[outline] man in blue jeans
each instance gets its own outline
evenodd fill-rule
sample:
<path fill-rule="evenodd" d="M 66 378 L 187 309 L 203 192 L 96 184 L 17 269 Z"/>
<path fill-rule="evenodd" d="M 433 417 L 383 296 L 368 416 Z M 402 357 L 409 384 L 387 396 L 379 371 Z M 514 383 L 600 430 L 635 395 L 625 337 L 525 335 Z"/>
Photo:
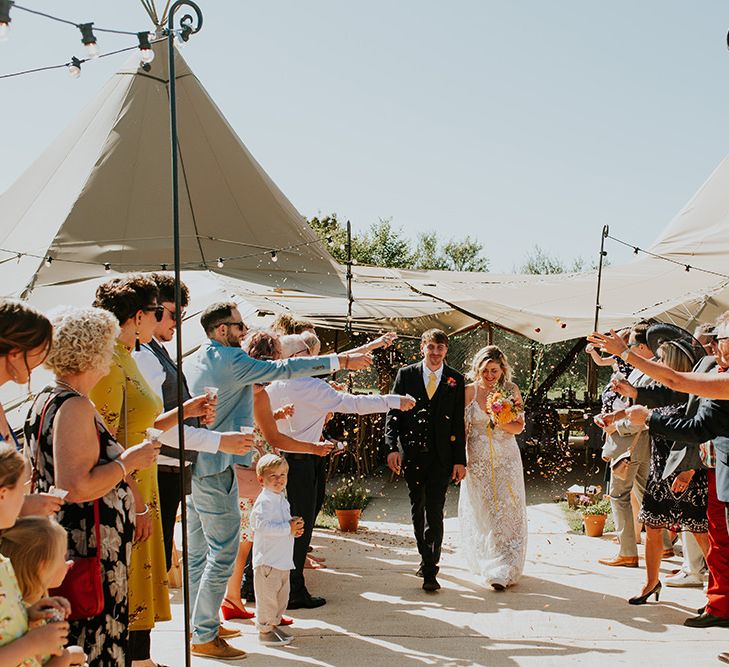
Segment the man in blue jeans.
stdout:
<path fill-rule="evenodd" d="M 198 457 L 193 469 L 192 492 L 187 501 L 188 515 L 190 596 L 192 607 L 192 654 L 232 661 L 244 657 L 246 653 L 231 646 L 219 635 L 219 609 L 224 597 L 227 582 L 233 571 L 240 538 L 240 515 L 234 464 L 250 465 L 250 453 L 244 456 L 203 452 Z M 195 394 L 204 393 L 206 387 L 216 387 L 218 391 L 216 422 L 210 426 L 213 430 L 234 431 L 253 425 L 253 408 L 252 384 L 277 380 L 318 375 L 343 369 L 359 370 L 372 364 L 368 354 L 344 354 L 273 361 L 252 359 L 239 347 L 248 330 L 234 302 L 212 304 L 201 314 L 201 323 L 208 338 L 185 364 L 185 372 L 191 392 Z"/>

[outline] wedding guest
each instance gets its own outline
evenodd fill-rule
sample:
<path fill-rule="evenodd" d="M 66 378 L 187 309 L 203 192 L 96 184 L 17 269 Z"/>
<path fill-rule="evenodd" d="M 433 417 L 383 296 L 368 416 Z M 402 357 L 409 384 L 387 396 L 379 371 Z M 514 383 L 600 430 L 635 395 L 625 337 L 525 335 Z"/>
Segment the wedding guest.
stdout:
<path fill-rule="evenodd" d="M 158 303 L 158 290 L 154 282 L 141 274 L 131 274 L 102 283 L 97 289 L 94 305 L 115 314 L 120 327 L 110 371 L 92 390 L 90 395 L 111 434 L 127 449 L 145 441 L 147 428 L 155 427 L 166 430 L 167 426 L 157 420 L 163 408 L 162 400 L 156 395 L 139 371 L 130 352 L 152 339 L 156 322 L 162 318 L 165 309 Z M 129 566 L 129 650 L 133 667 L 157 667 L 151 656 L 151 632 L 157 621 L 171 620 L 165 554 L 161 522 L 156 462 L 134 473 L 138 493 L 135 497 L 136 517 L 136 533 Z M 170 419 L 170 427 L 176 419 Z"/>
<path fill-rule="evenodd" d="M 729 626 L 729 537 L 727 533 L 724 503 L 729 502 L 729 439 L 726 435 L 729 431 L 729 378 L 723 373 L 729 366 L 729 311 L 719 318 L 716 329 L 717 345 L 716 366 L 707 373 L 696 372 L 681 373 L 647 360 L 635 358 L 630 349 L 626 348 L 613 332 L 607 335 L 594 333 L 589 337 L 590 341 L 612 354 L 618 354 L 671 389 L 700 396 L 694 414 L 681 417 L 667 418 L 641 407 L 629 408 L 629 418 L 637 424 L 646 424 L 650 430 L 689 444 L 689 452 L 697 448 L 709 465 L 714 464 L 717 468 L 708 471 L 708 523 L 710 547 L 707 559 L 710 574 L 707 605 L 698 616 L 686 620 L 684 624 L 692 627 Z"/>
<path fill-rule="evenodd" d="M 192 493 L 187 499 L 189 522 L 189 573 L 193 618 L 192 654 L 225 659 L 239 659 L 246 653 L 229 645 L 220 635 L 219 609 L 225 595 L 226 586 L 234 568 L 240 536 L 240 513 L 238 503 L 238 488 L 233 467 L 237 463 L 248 467 L 251 456 L 237 457 L 228 454 L 202 452 L 193 468 Z M 284 378 L 321 374 L 342 368 L 355 370 L 370 366 L 370 356 L 344 354 L 321 357 L 273 361 L 253 359 L 239 347 L 248 330 L 235 303 L 213 303 L 201 314 L 201 323 L 208 338 L 186 363 L 185 370 L 192 392 L 203 391 L 205 386 L 214 386 L 219 388 L 216 418 L 212 427 L 218 430 L 236 431 L 243 427 L 252 427 L 253 384 Z"/>
<path fill-rule="evenodd" d="M 279 627 L 289 599 L 289 574 L 293 566 L 294 538 L 300 537 L 304 530 L 304 521 L 300 516 L 292 517 L 289 503 L 284 495 L 288 473 L 288 466 L 285 459 L 275 454 L 265 454 L 257 463 L 256 472 L 263 489 L 254 504 L 251 514 L 251 526 L 254 536 L 253 556 L 254 580 L 257 607 L 259 639 L 262 643 L 272 645 L 285 645 L 291 642 L 292 636 Z"/>
<path fill-rule="evenodd" d="M 29 384 L 32 370 L 42 364 L 51 346 L 52 338 L 52 325 L 46 316 L 23 302 L 0 298 L 0 386 L 11 380 L 19 384 Z M 61 498 L 47 493 L 26 495 L 20 514 L 24 516 L 36 515 L 48 516 L 57 513 L 64 502 Z M 21 449 L 20 444 L 15 433 L 8 423 L 3 409 L 0 404 L 0 442 L 8 442 Z"/>
<path fill-rule="evenodd" d="M 706 516 L 707 496 L 706 470 L 689 469 L 678 473 L 666 475 L 666 465 L 673 443 L 657 434 L 651 434 L 651 460 L 649 477 L 639 516 L 646 529 L 645 561 L 646 565 L 646 581 L 639 595 L 629 599 L 630 604 L 644 604 L 651 595 L 658 597 L 661 587 L 659 571 L 663 547 L 663 529 L 675 532 L 686 530 L 691 532 L 704 553 L 708 553 L 707 520 Z M 657 358 L 664 364 L 677 371 L 689 371 L 695 364 L 695 354 L 689 341 L 674 340 L 663 343 L 658 350 Z M 679 415 L 685 411 L 685 404 L 681 402 L 658 409 L 663 416 Z"/>
<path fill-rule="evenodd" d="M 157 286 L 159 293 L 159 302 L 164 311 L 161 319 L 155 323 L 152 340 L 141 345 L 140 351 L 133 351 L 132 356 L 139 370 L 157 395 L 161 397 L 166 411 L 173 410 L 178 405 L 177 388 L 178 375 L 177 366 L 163 345 L 173 339 L 178 315 L 175 303 L 175 281 L 172 275 L 161 273 L 153 273 L 148 276 Z M 180 471 L 178 434 L 176 426 L 159 436 L 163 446 L 157 462 L 157 476 L 160 499 L 160 512 L 167 571 L 171 568 L 175 525 L 180 503 Z M 251 436 L 236 432 L 221 433 L 204 428 L 203 418 L 191 417 L 186 420 L 184 431 L 186 456 L 185 475 L 185 487 L 188 493 L 191 486 L 191 467 L 200 451 L 215 452 L 220 451 L 232 454 L 245 454 L 250 448 Z M 189 301 L 189 289 L 181 282 L 180 289 L 181 310 L 179 317 L 184 319 L 185 311 Z M 186 380 L 183 373 L 183 402 L 192 399 Z"/>
<path fill-rule="evenodd" d="M 635 488 L 637 498 L 641 503 L 647 481 L 650 463 L 650 442 L 647 432 L 624 422 L 622 428 L 614 430 L 608 434 L 603 452 L 605 456 L 617 461 L 618 455 L 630 449 L 630 460 L 624 479 L 612 474 L 610 482 L 609 494 L 620 546 L 618 555 L 612 558 L 600 559 L 599 563 L 610 566 L 638 567 L 638 556 L 633 511 L 631 505 L 631 494 Z M 653 358 L 653 353 L 647 343 L 646 333 L 649 326 L 647 322 L 639 322 L 630 329 L 627 345 L 632 351 L 634 356 L 645 358 Z M 648 385 L 652 380 L 637 369 L 631 372 L 627 380 L 633 387 Z"/>
<path fill-rule="evenodd" d="M 102 541 L 101 566 L 109 575 L 102 579 L 104 611 L 94 618 L 71 622 L 70 633 L 71 641 L 83 647 L 94 665 L 124 667 L 128 643 L 128 569 L 134 534 L 134 501 L 129 486 L 131 473 L 151 465 L 159 448 L 155 443 L 144 443 L 124 450 L 111 433 L 89 399 L 90 390 L 109 372 L 119 330 L 116 318 L 109 312 L 96 308 L 68 308 L 53 315 L 54 344 L 44 364 L 55 374 L 55 383 L 40 392 L 29 413 L 25 429 L 28 457 L 33 468 L 36 490 L 47 493 L 53 487 L 67 492 L 66 501 L 56 517 L 69 534 L 67 547 L 70 558 L 93 556 L 98 548 L 96 529 L 98 513 L 99 532 L 107 538 Z"/>
<path fill-rule="evenodd" d="M 388 395 L 356 395 L 337 391 L 321 378 L 305 377 L 289 380 L 272 382 L 266 389 L 274 410 L 293 402 L 296 411 L 281 426 L 282 432 L 299 440 L 315 442 L 321 439 L 325 419 L 328 413 L 363 414 L 385 413 L 391 409 L 406 411 L 411 409 L 416 402 L 411 397 L 392 394 Z M 293 513 L 304 519 L 304 532 L 294 543 L 294 568 L 291 573 L 289 609 L 316 608 L 326 603 L 325 598 L 312 596 L 307 589 L 303 571 L 316 517 L 318 457 L 308 454 L 288 451 L 285 455 L 291 473 L 288 478 L 287 495 Z M 282 337 L 282 354 L 289 359 L 310 357 L 311 351 L 300 335 Z"/>
<path fill-rule="evenodd" d="M 254 503 L 260 492 L 260 486 L 255 469 L 256 455 L 260 456 L 283 449 L 287 451 L 313 454 L 323 458 L 332 450 L 332 444 L 323 442 L 303 442 L 281 433 L 276 421 L 293 415 L 294 405 L 285 406 L 274 413 L 272 409 L 270 400 L 263 384 L 255 384 L 253 387 L 254 451 L 250 469 L 236 466 L 239 487 L 241 518 L 241 540 L 233 573 L 228 581 L 221 611 L 226 620 L 237 618 L 244 619 L 254 618 L 254 614 L 246 610 L 243 602 L 241 589 L 245 570 L 253 544 L 253 535 L 250 526 L 250 513 Z M 272 332 L 256 331 L 244 341 L 243 347 L 252 359 L 276 360 L 281 358 L 281 348 L 278 336 Z M 253 589 L 252 562 L 246 577 L 246 589 Z M 292 621 L 284 617 L 282 624 L 289 625 Z M 249 600 L 253 601 L 255 595 L 251 593 Z"/>
<path fill-rule="evenodd" d="M 4 621 L 0 625 L 0 665 L 22 665 L 26 667 L 40 667 L 39 655 L 53 656 L 45 665 L 55 667 L 84 664 L 85 655 L 69 651 L 65 646 L 70 626 L 65 620 L 70 612 L 68 601 L 61 597 L 43 598 L 26 608 L 12 564 L 8 558 L 0 554 L 0 617 Z M 25 461 L 14 445 L 0 442 L 0 530 L 9 529 L 16 523 L 24 498 L 24 487 L 27 475 Z M 33 623 L 34 627 L 30 628 L 28 623 Z"/>

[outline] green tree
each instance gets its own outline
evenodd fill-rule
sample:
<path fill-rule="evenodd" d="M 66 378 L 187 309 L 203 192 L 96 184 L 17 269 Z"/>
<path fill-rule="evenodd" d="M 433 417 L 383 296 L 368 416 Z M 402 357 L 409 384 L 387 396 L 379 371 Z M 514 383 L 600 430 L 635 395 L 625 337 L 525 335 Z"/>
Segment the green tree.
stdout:
<path fill-rule="evenodd" d="M 352 243 L 352 253 L 359 263 L 367 265 L 394 268 L 411 268 L 413 261 L 411 243 L 407 238 L 403 237 L 401 228 L 394 228 L 390 219 L 382 219 L 374 223 L 362 234 L 353 236 Z"/>
<path fill-rule="evenodd" d="M 441 253 L 438 240 L 435 232 L 419 233 L 416 247 L 414 253 L 414 258 L 412 268 L 422 270 L 448 270 L 450 267 L 447 258 Z"/>
<path fill-rule="evenodd" d="M 452 270 L 461 271 L 474 271 L 481 272 L 488 271 L 489 266 L 489 262 L 487 258 L 481 255 L 483 247 L 481 243 L 467 235 L 462 241 L 451 240 L 444 245 L 443 252 L 450 262 Z"/>

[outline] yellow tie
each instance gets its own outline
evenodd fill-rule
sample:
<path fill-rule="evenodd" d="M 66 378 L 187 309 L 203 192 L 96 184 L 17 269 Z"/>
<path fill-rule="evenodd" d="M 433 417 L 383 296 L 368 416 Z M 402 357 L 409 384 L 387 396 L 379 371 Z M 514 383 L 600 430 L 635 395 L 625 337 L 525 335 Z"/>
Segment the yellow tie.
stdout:
<path fill-rule="evenodd" d="M 427 386 L 426 391 L 430 401 L 435 393 L 437 388 L 436 381 L 436 373 L 431 372 L 429 377 Z"/>

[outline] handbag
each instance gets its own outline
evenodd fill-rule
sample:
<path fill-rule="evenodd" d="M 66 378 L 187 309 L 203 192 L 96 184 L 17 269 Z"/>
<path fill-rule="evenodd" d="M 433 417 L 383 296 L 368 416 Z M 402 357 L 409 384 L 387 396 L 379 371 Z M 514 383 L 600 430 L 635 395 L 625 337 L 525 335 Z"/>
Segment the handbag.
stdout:
<path fill-rule="evenodd" d="M 99 502 L 97 498 L 94 502 L 94 520 L 96 543 L 96 555 L 91 557 L 75 557 L 61 585 L 49 591 L 50 595 L 63 597 L 67 599 L 72 607 L 68 620 L 80 620 L 96 617 L 104 611 L 104 593 L 102 583 L 100 523 L 99 514 Z M 47 409 L 52 399 L 52 395 L 45 404 L 41 413 L 36 444 L 36 453 L 32 460 L 33 470 L 31 485 L 31 493 L 35 492 L 35 488 L 38 477 L 38 466 L 40 454 L 40 442 L 43 423 Z"/>

